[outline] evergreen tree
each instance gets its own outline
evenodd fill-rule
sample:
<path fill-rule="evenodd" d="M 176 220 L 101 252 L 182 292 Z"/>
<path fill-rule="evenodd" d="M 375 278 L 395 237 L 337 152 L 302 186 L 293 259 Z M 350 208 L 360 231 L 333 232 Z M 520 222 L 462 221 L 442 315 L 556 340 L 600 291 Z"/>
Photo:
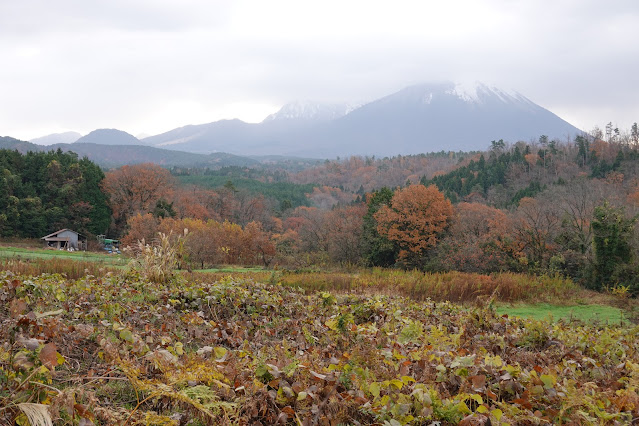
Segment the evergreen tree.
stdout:
<path fill-rule="evenodd" d="M 394 194 L 392 190 L 387 187 L 384 187 L 379 190 L 373 192 L 367 195 L 368 210 L 363 219 L 363 250 L 366 263 L 371 266 L 378 266 L 387 267 L 395 264 L 399 250 L 398 246 L 378 233 L 378 226 L 377 221 L 374 216 L 382 206 L 389 206 Z"/>
<path fill-rule="evenodd" d="M 90 234 L 103 234 L 111 222 L 111 212 L 107 202 L 107 198 L 99 186 L 105 175 L 100 168 L 86 158 L 79 160 L 76 154 L 58 151 L 40 152 L 29 152 L 23 155 L 16 151 L 0 150 L 0 234 L 4 236 L 18 236 L 32 238 L 37 238 L 61 228 L 71 228 L 81 233 Z"/>
<path fill-rule="evenodd" d="M 590 287 L 599 291 L 607 285 L 616 284 L 611 281 L 618 267 L 622 267 L 630 263 L 632 259 L 630 240 L 634 226 L 635 218 L 627 219 L 622 208 L 614 208 L 606 201 L 603 205 L 596 207 L 592 224 L 593 236 L 593 243 L 595 255 L 593 272 Z"/>

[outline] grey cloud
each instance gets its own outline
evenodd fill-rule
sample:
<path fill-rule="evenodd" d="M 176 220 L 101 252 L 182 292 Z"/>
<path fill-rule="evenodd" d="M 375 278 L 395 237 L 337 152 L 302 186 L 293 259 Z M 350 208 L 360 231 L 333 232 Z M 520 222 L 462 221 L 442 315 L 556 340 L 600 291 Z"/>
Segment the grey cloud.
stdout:
<path fill-rule="evenodd" d="M 189 30 L 195 28 L 210 28 L 222 25 L 228 17 L 229 9 L 224 3 L 192 0 L 184 0 L 177 2 L 150 0 L 97 0 L 93 1 L 77 0 L 22 0 L 0 2 L 0 34 L 22 36 L 36 36 L 46 33 L 73 33 L 79 31 L 93 31 L 105 29 L 116 29 L 132 31 L 147 31 L 170 32 Z"/>
<path fill-rule="evenodd" d="M 363 22 L 368 14 L 341 17 L 337 22 L 327 22 L 323 33 L 296 34 L 268 25 L 269 16 L 264 16 L 260 32 L 229 30 L 251 12 L 251 2 L 231 8 L 231 2 L 185 1 L 45 1 L 28 0 L 0 2 L 0 53 L 13 66 L 0 68 L 0 83 L 4 99 L 11 107 L 0 105 L 0 135 L 9 122 L 20 128 L 54 121 L 72 129 L 103 124 L 132 132 L 155 132 L 168 129 L 135 128 L 137 121 L 171 108 L 171 103 L 190 102 L 212 111 L 234 102 L 255 102 L 279 105 L 295 99 L 356 103 L 382 96 L 410 84 L 446 80 L 478 80 L 507 89 L 515 89 L 546 108 L 572 112 L 589 127 L 618 119 L 624 126 L 639 120 L 639 44 L 639 5 L 635 0 L 603 2 L 593 0 L 515 1 L 498 0 L 481 3 L 497 15 L 481 16 L 468 28 L 461 27 L 457 16 L 441 16 L 424 13 L 422 25 L 426 28 L 443 20 L 442 35 L 420 29 L 406 32 L 399 22 Z M 288 12 L 279 4 L 273 3 L 273 16 Z M 346 25 L 363 25 L 361 31 L 347 31 Z M 304 22 L 293 22 L 291 28 L 303 27 Z M 460 2 L 459 13 L 463 15 L 464 2 Z M 615 117 L 599 117 L 614 111 Z M 369 8 L 381 7 L 372 1 Z"/>

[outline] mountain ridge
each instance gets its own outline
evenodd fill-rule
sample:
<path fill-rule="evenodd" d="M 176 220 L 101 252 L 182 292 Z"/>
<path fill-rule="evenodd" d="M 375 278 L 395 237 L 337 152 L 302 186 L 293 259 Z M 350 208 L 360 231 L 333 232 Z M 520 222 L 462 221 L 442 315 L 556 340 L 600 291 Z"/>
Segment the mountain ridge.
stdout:
<path fill-rule="evenodd" d="M 260 163 L 258 159 L 234 155 L 227 153 L 214 153 L 206 155 L 158 148 L 142 145 L 111 145 L 88 143 L 57 144 L 45 146 L 9 137 L 0 137 L 0 149 L 12 149 L 24 154 L 30 151 L 37 152 L 50 151 L 60 149 L 65 152 L 69 151 L 75 153 L 80 157 L 86 157 L 102 167 L 109 168 L 149 162 L 164 166 L 187 167 L 205 167 L 216 168 L 226 166 L 236 166 L 247 167 L 254 166 Z"/>
<path fill-rule="evenodd" d="M 361 155 L 391 156 L 435 152 L 443 150 L 462 151 L 482 150 L 489 146 L 491 141 L 502 139 L 508 142 L 529 141 L 545 135 L 551 139 L 573 137 L 584 132 L 515 91 L 507 91 L 478 82 L 470 85 L 450 82 L 438 82 L 413 85 L 354 108 L 344 104 L 325 104 L 308 101 L 289 102 L 259 123 L 247 123 L 238 119 L 226 119 L 203 124 L 188 124 L 160 134 L 139 139 L 129 133 L 115 129 L 98 129 L 76 140 L 73 145 L 90 144 L 128 146 L 144 146 L 196 154 L 226 153 L 242 156 L 280 155 L 310 158 L 333 158 L 338 156 Z"/>
<path fill-rule="evenodd" d="M 543 135 L 554 139 L 577 135 L 582 131 L 519 93 L 506 91 L 480 83 L 466 85 L 444 82 L 413 85 L 353 109 L 330 117 L 330 107 L 317 104 L 300 102 L 287 104 L 260 123 L 246 123 L 240 120 L 223 120 L 205 124 L 185 126 L 142 140 L 150 145 L 201 153 L 221 151 L 242 155 L 258 155 L 275 154 L 327 158 L 350 155 L 380 155 L 387 156 L 447 150 L 480 150 L 486 148 L 492 140 L 502 139 L 512 142 L 535 139 Z"/>

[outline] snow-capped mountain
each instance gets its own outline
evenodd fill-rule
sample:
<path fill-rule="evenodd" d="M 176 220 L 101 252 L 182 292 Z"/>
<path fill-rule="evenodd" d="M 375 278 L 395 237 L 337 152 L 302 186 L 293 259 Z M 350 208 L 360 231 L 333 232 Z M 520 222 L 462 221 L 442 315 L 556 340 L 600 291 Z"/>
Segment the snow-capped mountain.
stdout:
<path fill-rule="evenodd" d="M 296 101 L 285 105 L 277 112 L 266 117 L 262 122 L 269 122 L 279 120 L 293 120 L 316 121 L 327 121 L 336 119 L 342 117 L 353 109 L 346 104 L 325 104 L 308 101 Z"/>
<path fill-rule="evenodd" d="M 468 85 L 447 82 L 411 86 L 390 95 L 351 110 L 344 106 L 330 106 L 306 102 L 298 102 L 285 105 L 282 109 L 258 124 L 250 124 L 237 120 L 224 120 L 208 124 L 182 127 L 163 134 L 144 139 L 144 143 L 166 148 L 200 153 L 227 152 L 242 155 L 266 155 L 273 154 L 328 158 L 347 155 L 383 155 L 412 154 L 445 150 L 485 150 L 493 140 L 503 139 L 512 142 L 533 140 L 543 135 L 564 140 L 582 132 L 578 129 L 519 93 L 506 91 L 479 83 Z"/>

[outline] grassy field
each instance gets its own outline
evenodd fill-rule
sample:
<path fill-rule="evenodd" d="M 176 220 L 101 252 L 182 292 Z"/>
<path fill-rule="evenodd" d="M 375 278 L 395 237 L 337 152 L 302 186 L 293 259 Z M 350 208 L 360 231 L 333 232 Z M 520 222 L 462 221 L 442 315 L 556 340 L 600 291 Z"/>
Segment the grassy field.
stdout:
<path fill-rule="evenodd" d="M 104 253 L 81 251 L 70 252 L 62 250 L 53 250 L 17 247 L 0 246 L 0 258 L 40 259 L 67 259 L 76 260 L 97 262 L 116 265 L 125 265 L 128 260 L 120 255 L 112 255 Z"/>
<path fill-rule="evenodd" d="M 498 304 L 496 310 L 499 315 L 506 314 L 511 316 L 552 321 L 550 322 L 565 321 L 569 322 L 576 321 L 580 321 L 593 324 L 614 324 L 627 323 L 631 314 L 624 311 L 620 308 L 608 305 L 593 304 L 585 305 L 557 305 L 545 303 L 539 304 L 526 304 L 516 305 Z"/>

